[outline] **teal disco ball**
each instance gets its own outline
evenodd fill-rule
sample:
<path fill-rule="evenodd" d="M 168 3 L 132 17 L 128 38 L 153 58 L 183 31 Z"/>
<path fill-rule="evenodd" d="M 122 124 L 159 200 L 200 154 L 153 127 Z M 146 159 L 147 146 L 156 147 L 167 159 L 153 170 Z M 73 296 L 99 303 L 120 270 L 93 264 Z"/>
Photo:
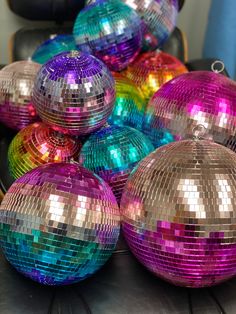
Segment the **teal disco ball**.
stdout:
<path fill-rule="evenodd" d="M 42 43 L 35 51 L 32 56 L 32 60 L 41 64 L 43 64 L 56 55 L 62 52 L 68 51 L 75 50 L 77 49 L 75 43 L 75 41 L 73 35 L 65 34 L 61 34 L 63 35 L 58 35 Z"/>
<path fill-rule="evenodd" d="M 91 135 L 82 147 L 79 158 L 80 163 L 86 168 L 94 172 L 109 184 L 118 202 L 120 200 L 124 187 L 129 176 L 134 167 L 145 157 L 155 149 L 148 138 L 138 130 L 125 126 L 108 125 Z"/>

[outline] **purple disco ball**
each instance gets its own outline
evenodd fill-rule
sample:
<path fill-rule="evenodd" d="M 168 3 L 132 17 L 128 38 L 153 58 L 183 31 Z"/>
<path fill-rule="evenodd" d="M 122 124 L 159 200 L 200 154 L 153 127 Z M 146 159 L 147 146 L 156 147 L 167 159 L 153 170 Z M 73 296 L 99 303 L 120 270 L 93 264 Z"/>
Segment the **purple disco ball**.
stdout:
<path fill-rule="evenodd" d="M 112 75 L 108 69 L 101 61 L 90 55 L 77 51 L 64 52 L 56 56 L 43 65 L 36 78 L 33 94 L 33 101 L 40 118 L 46 123 L 56 130 L 66 134 L 82 136 L 91 133 L 95 131 L 105 124 L 112 111 L 115 100 L 115 84 Z"/>
<path fill-rule="evenodd" d="M 103 180 L 88 170 L 77 164 L 63 163 L 51 163 L 34 169 L 15 181 L 6 194 L 0 206 L 0 236 L 3 252 L 10 263 L 22 274 L 40 283 L 47 285 L 65 285 L 75 283 L 84 279 L 93 274 L 104 265 L 114 250 L 119 236 L 120 226 L 120 215 L 118 205 L 110 188 Z"/>
<path fill-rule="evenodd" d="M 236 83 L 232 80 L 220 74 L 208 71 L 197 71 L 180 75 L 162 86 L 154 95 L 148 104 L 143 126 L 143 131 L 151 140 L 156 148 L 169 142 L 191 137 L 193 128 L 199 124 L 203 125 L 208 131 L 209 137 L 213 138 L 215 142 L 222 144 L 236 151 Z"/>
<path fill-rule="evenodd" d="M 40 64 L 30 61 L 18 61 L 4 67 L 0 72 L 0 121 L 10 128 L 17 130 L 19 130 L 34 122 L 39 120 L 35 109 L 32 102 L 32 95 L 35 77 L 39 70 L 41 66 Z"/>
<path fill-rule="evenodd" d="M 196 139 L 171 143 L 156 150 L 140 162 L 129 178 L 121 199 L 121 209 L 123 232 L 132 251 L 141 263 L 156 275 L 176 285 L 195 288 L 214 285 L 236 276 L 236 156 L 234 152 L 222 146 L 210 141 Z"/>
<path fill-rule="evenodd" d="M 103 61 L 112 71 L 119 71 L 125 68 L 133 61 L 140 51 L 142 43 L 142 35 L 141 20 L 134 10 L 120 1 L 108 0 L 100 0 L 95 3 L 88 6 L 79 13 L 74 26 L 74 34 L 76 43 L 79 50 L 92 54 Z"/>

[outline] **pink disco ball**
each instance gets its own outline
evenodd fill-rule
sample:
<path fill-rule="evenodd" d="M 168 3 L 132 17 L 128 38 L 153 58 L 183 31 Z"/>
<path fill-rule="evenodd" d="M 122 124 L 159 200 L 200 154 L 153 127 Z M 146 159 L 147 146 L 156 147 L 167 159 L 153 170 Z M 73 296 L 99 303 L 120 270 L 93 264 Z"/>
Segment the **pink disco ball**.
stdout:
<path fill-rule="evenodd" d="M 43 65 L 36 78 L 33 93 L 33 101 L 40 118 L 46 123 L 56 130 L 65 134 L 83 136 L 94 132 L 105 124 L 112 111 L 115 100 L 115 83 L 112 75 L 104 63 L 92 56 L 78 51 L 71 51 L 60 53 Z"/>
<path fill-rule="evenodd" d="M 232 80 L 220 74 L 208 71 L 197 71 L 180 75 L 164 85 L 153 97 L 148 104 L 143 126 L 143 131 L 152 141 L 155 147 L 158 147 L 169 142 L 191 137 L 192 131 L 196 125 L 201 124 L 208 130 L 208 134 L 216 142 L 224 145 L 236 151 L 236 83 Z"/>
<path fill-rule="evenodd" d="M 179 0 L 150 0 L 146 1 L 142 0 L 121 0 L 126 4 L 136 11 L 140 17 L 142 21 L 143 31 L 143 50 L 154 50 L 158 47 L 162 47 L 174 29 L 176 25 L 178 13 L 179 5 Z"/>
<path fill-rule="evenodd" d="M 10 128 L 14 129 L 19 130 L 32 123 L 39 120 L 32 102 L 32 95 L 35 77 L 39 70 L 41 66 L 40 64 L 30 61 L 18 61 L 4 67 L 0 72 L 0 121 Z"/>
<path fill-rule="evenodd" d="M 176 285 L 188 287 L 202 287 L 214 285 L 236 276 L 236 231 L 236 154 L 228 149 L 211 141 L 197 139 L 171 143 L 158 149 L 141 161 L 129 178 L 121 199 L 121 210 L 123 230 L 126 239 L 133 253 L 144 266 L 156 275 Z"/>

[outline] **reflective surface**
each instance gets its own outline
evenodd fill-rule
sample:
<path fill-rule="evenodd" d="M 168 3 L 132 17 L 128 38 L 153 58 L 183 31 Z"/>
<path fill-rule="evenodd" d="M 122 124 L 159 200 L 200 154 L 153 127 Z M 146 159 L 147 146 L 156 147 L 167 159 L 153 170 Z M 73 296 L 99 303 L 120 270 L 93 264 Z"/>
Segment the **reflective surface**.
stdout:
<path fill-rule="evenodd" d="M 206 127 L 210 137 L 215 141 L 228 147 L 236 151 L 236 139 L 235 135 L 236 125 L 236 83 L 225 76 L 211 72 L 203 71 L 197 71 L 181 75 L 166 84 L 156 93 L 148 104 L 144 124 L 143 131 L 152 141 L 155 147 L 161 146 L 166 133 L 170 135 L 169 140 L 178 140 L 191 137 L 192 131 L 196 125 L 201 124 Z"/>
<path fill-rule="evenodd" d="M 32 56 L 32 60 L 41 64 L 43 64 L 56 55 L 62 52 L 67 51 L 76 50 L 76 48 L 75 41 L 73 36 L 68 34 L 64 34 L 62 35 L 58 35 L 53 38 L 46 41 L 39 46 L 35 51 Z"/>
<path fill-rule="evenodd" d="M 107 184 L 101 179 L 89 171 L 76 164 L 54 163 L 39 167 L 26 174 L 15 182 L 7 192 L 0 207 L 0 237 L 3 251 L 7 259 L 19 272 L 32 279 L 43 284 L 52 285 L 63 285 L 77 282 L 91 275 L 105 263 L 114 250 L 119 234 L 119 225 L 120 219 L 119 210 L 115 198 Z"/>
<path fill-rule="evenodd" d="M 188 71 L 184 64 L 174 57 L 169 54 L 159 51 L 144 53 L 139 56 L 132 65 L 130 65 L 124 73 L 125 75 L 135 83 L 135 85 L 141 89 L 144 95 L 146 101 L 148 102 L 154 94 L 162 85 L 175 77 Z"/>
<path fill-rule="evenodd" d="M 199 287 L 210 286 L 235 276 L 236 272 L 236 206 L 235 202 L 236 192 L 236 156 L 234 152 L 222 146 L 209 141 L 196 140 L 171 143 L 158 149 L 143 160 L 129 178 L 121 200 L 121 211 L 123 222 L 123 231 L 126 239 L 132 251 L 142 264 L 155 274 L 174 284 L 189 287 Z"/>
<path fill-rule="evenodd" d="M 13 139 L 9 147 L 8 153 L 9 169 L 11 174 L 15 179 L 18 178 L 27 172 L 43 164 L 53 162 L 64 162 L 69 161 L 72 159 L 77 159 L 80 149 L 82 145 L 79 140 L 75 140 L 69 136 L 58 133 L 43 123 L 35 123 L 21 130 Z"/>
<path fill-rule="evenodd" d="M 109 0 L 108 1 L 100 0 L 95 3 L 86 7 L 86 8 L 79 13 L 74 26 L 74 34 L 76 43 L 79 50 L 93 54 L 100 59 L 113 71 L 119 71 L 127 67 L 130 62 L 132 62 L 139 52 L 142 44 L 142 38 L 141 21 L 138 15 L 128 6 L 119 1 Z"/>
<path fill-rule="evenodd" d="M 40 68 L 40 65 L 34 62 L 28 61 L 18 61 L 4 67 L 0 72 L 0 121 L 10 128 L 14 129 L 19 130 L 32 123 L 39 119 L 37 116 L 36 111 L 32 103 L 32 93 L 35 79 L 36 75 Z"/>
<path fill-rule="evenodd" d="M 178 0 L 145 0 L 147 1 L 139 0 L 121 0 L 135 10 L 141 18 L 143 23 L 143 50 L 153 50 L 157 48 L 162 46 L 168 38 L 171 33 L 176 25 L 176 23 L 178 12 Z"/>
<path fill-rule="evenodd" d="M 113 78 L 107 67 L 99 60 L 94 57 L 77 51 L 62 53 L 49 60 L 41 69 L 36 78 L 33 95 L 33 100 L 38 113 L 42 120 L 51 126 L 56 130 L 73 135 L 86 135 L 98 129 L 106 122 L 112 111 L 115 100 L 115 86 Z"/>
<path fill-rule="evenodd" d="M 113 125 L 111 126 L 107 126 L 90 136 L 86 143 L 82 147 L 79 159 L 82 165 L 96 173 L 108 183 L 112 189 L 118 201 L 119 201 L 126 182 L 131 172 L 138 162 L 148 155 L 154 149 L 149 139 L 137 130 L 126 126 L 121 127 Z"/>
<path fill-rule="evenodd" d="M 146 103 L 143 95 L 140 89 L 135 86 L 134 83 L 123 75 L 122 74 L 113 72 L 113 76 L 115 80 L 116 94 L 116 99 L 112 114 L 111 115 L 108 120 L 109 123 L 115 124 L 120 126 L 125 125 L 141 130 L 145 112 L 146 108 Z"/>

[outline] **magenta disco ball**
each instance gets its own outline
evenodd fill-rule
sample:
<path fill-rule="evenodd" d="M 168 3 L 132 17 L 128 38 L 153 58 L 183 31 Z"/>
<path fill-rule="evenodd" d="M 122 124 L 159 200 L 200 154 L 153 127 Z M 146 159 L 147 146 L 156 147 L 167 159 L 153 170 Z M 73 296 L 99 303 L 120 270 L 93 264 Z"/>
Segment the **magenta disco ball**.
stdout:
<path fill-rule="evenodd" d="M 163 146 L 152 153 L 140 162 L 129 178 L 123 193 L 121 201 L 121 209 L 123 232 L 128 243 L 133 253 L 144 266 L 156 275 L 176 285 L 195 288 L 214 285 L 236 276 L 236 154 L 223 146 L 210 141 L 197 139 L 177 142 Z"/>
<path fill-rule="evenodd" d="M 76 43 L 79 50 L 92 54 L 103 61 L 112 71 L 120 71 L 128 66 L 133 61 L 140 51 L 142 43 L 142 35 L 141 20 L 135 11 L 120 1 L 108 0 L 99 0 L 94 3 L 86 7 L 79 13 L 74 26 L 74 31 L 73 31 Z"/>
<path fill-rule="evenodd" d="M 97 130 L 106 122 L 112 111 L 115 100 L 115 83 L 111 73 L 105 65 L 98 59 L 90 55 L 77 51 L 64 52 L 56 56 L 43 65 L 36 78 L 33 93 L 33 101 L 40 118 L 46 123 L 56 130 L 66 134 L 83 136 Z"/>
<path fill-rule="evenodd" d="M 17 130 L 19 130 L 36 121 L 39 120 L 35 109 L 32 102 L 32 95 L 35 77 L 39 70 L 41 66 L 40 64 L 30 61 L 18 61 L 4 67 L 0 72 L 0 121 L 10 128 Z"/>
<path fill-rule="evenodd" d="M 151 140 L 156 148 L 169 142 L 191 137 L 193 128 L 200 123 L 207 129 L 209 137 L 213 138 L 215 142 L 222 144 L 236 151 L 236 83 L 232 80 L 220 74 L 208 71 L 197 71 L 180 75 L 162 86 L 154 95 L 148 104 L 143 126 L 143 131 Z"/>

